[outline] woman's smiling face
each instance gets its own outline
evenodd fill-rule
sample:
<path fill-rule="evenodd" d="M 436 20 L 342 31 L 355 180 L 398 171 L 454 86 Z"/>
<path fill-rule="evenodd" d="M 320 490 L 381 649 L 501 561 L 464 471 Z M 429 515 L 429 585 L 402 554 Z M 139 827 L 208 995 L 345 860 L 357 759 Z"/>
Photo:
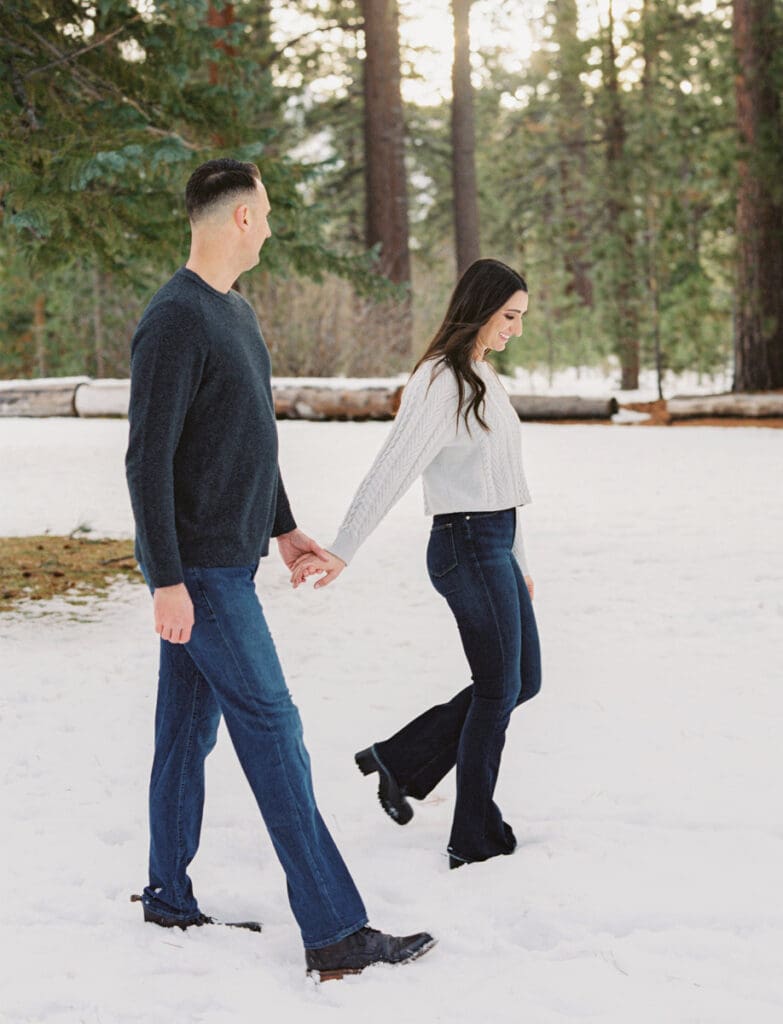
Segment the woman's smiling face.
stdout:
<path fill-rule="evenodd" d="M 480 329 L 477 336 L 476 351 L 475 358 L 482 359 L 486 351 L 503 351 L 511 337 L 521 335 L 523 328 L 522 319 L 528 308 L 529 296 L 527 292 L 520 290 L 512 295 L 508 300 Z"/>

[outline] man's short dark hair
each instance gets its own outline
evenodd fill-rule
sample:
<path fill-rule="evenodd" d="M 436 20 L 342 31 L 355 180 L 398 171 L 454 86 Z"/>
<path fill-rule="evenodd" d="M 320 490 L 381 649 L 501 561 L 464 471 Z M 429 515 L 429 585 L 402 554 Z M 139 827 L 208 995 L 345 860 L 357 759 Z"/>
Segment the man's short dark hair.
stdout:
<path fill-rule="evenodd" d="M 261 178 L 259 170 L 255 164 L 226 158 L 221 158 L 208 161 L 198 167 L 192 174 L 187 183 L 185 193 L 186 208 L 191 222 L 196 221 L 215 204 L 233 195 L 238 196 L 249 191 L 255 191 Z"/>

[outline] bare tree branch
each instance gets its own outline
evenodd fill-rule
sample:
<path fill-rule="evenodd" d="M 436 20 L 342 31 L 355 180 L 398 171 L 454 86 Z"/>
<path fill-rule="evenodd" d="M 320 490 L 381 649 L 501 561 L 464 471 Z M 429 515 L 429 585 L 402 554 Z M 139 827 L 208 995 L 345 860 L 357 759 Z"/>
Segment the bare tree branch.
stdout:
<path fill-rule="evenodd" d="M 60 55 L 57 60 L 31 70 L 24 75 L 25 80 L 35 75 L 60 65 L 77 59 L 86 53 L 96 49 L 106 44 L 126 30 L 129 26 L 140 18 L 142 14 L 138 13 L 129 19 L 126 23 L 102 38 L 69 54 Z M 56 48 L 49 46 L 56 52 Z M 40 37 L 36 36 L 39 40 L 43 42 Z"/>

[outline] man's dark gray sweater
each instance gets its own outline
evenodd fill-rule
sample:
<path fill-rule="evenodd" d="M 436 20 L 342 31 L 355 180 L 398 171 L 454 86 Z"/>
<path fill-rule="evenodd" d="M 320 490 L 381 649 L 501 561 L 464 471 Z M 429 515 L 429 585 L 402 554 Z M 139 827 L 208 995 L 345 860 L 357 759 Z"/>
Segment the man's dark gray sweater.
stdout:
<path fill-rule="evenodd" d="M 237 292 L 221 293 L 183 267 L 158 291 L 143 314 L 131 343 L 130 435 L 125 467 L 136 525 L 136 555 L 154 588 L 183 582 L 182 565 L 208 567 L 254 565 L 268 550 L 270 537 L 296 529 L 278 467 L 278 441 L 270 379 L 270 358 L 253 309 Z"/>

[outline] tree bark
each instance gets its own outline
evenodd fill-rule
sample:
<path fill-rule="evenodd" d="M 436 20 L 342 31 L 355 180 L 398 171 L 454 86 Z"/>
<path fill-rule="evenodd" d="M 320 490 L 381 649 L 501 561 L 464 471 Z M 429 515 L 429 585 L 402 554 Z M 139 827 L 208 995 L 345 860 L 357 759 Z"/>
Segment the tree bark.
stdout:
<path fill-rule="evenodd" d="M 473 90 L 471 78 L 469 21 L 472 0 L 452 0 L 454 35 L 454 56 L 452 68 L 452 90 L 451 127 L 453 199 L 457 269 L 459 276 L 480 256 L 480 238 L 479 213 L 475 157 L 475 127 Z"/>
<path fill-rule="evenodd" d="M 212 28 L 229 28 L 235 21 L 235 12 L 233 3 L 226 3 L 218 9 L 211 1 L 208 6 L 207 17 L 207 24 Z M 210 85 L 217 85 L 220 80 L 220 69 L 217 61 L 209 61 L 209 79 Z M 215 48 L 221 50 L 229 56 L 236 56 L 236 49 L 228 44 L 223 39 L 215 43 Z"/>
<path fill-rule="evenodd" d="M 564 243 L 564 265 L 569 278 L 566 293 L 577 295 L 584 307 L 593 308 L 593 297 L 587 224 L 583 185 L 588 179 L 584 122 L 585 110 L 580 74 L 585 68 L 582 53 L 582 44 L 577 35 L 577 0 L 555 0 L 556 20 L 554 30 L 554 39 L 558 46 L 557 67 L 562 146 L 563 155 L 560 161 L 560 190 L 565 218 Z"/>
<path fill-rule="evenodd" d="M 644 191 L 645 225 L 645 270 L 656 374 L 658 398 L 663 400 L 663 357 L 661 341 L 660 288 L 658 268 L 658 232 L 657 197 L 654 187 L 656 134 L 654 126 L 655 117 L 653 87 L 656 70 L 657 47 L 652 22 L 651 0 L 643 0 L 642 15 L 642 49 L 643 65 L 641 81 L 644 125 L 644 141 L 643 145 L 645 186 Z"/>
<path fill-rule="evenodd" d="M 404 159 L 405 135 L 401 91 L 398 13 L 396 0 L 362 0 L 366 55 L 364 63 L 366 207 L 366 241 L 369 247 L 381 243 L 379 267 L 394 283 L 407 283 L 410 279 L 407 184 Z"/>
<path fill-rule="evenodd" d="M 781 111 L 774 64 L 781 33 L 774 0 L 733 0 L 733 36 L 737 70 L 735 84 L 740 152 L 738 167 L 739 187 L 736 222 L 737 234 L 737 300 L 734 330 L 735 374 L 733 387 L 735 391 L 766 390 L 783 387 L 783 206 L 780 189 L 783 178 L 783 132 L 781 128 Z"/>
<path fill-rule="evenodd" d="M 638 388 L 640 360 L 638 333 L 638 316 L 635 303 L 634 250 L 634 239 L 628 206 L 630 185 L 625 147 L 626 139 L 625 117 L 620 94 L 614 33 L 613 5 L 609 2 L 608 51 L 605 62 L 605 87 L 608 94 L 607 142 L 607 171 L 609 198 L 607 206 L 609 231 L 612 248 L 613 332 L 621 364 L 622 390 L 633 390 Z"/>
<path fill-rule="evenodd" d="M 619 407 L 616 398 L 587 398 L 579 396 L 546 396 L 510 395 L 510 401 L 520 419 L 524 421 L 549 420 L 606 420 L 616 413 Z"/>
<path fill-rule="evenodd" d="M 92 276 L 93 280 L 93 334 L 95 365 L 95 374 L 98 379 L 105 376 L 105 338 L 103 318 L 103 276 L 99 268 L 93 268 Z"/>
<path fill-rule="evenodd" d="M 87 381 L 87 377 L 72 377 L 46 381 L 32 380 L 13 382 L 0 381 L 0 416 L 25 417 L 55 417 L 75 416 L 74 397 L 79 384 Z"/>
<path fill-rule="evenodd" d="M 410 266 L 407 183 L 405 161 L 405 128 L 403 114 L 399 49 L 399 20 L 397 0 L 361 0 L 365 39 L 365 57 L 363 66 L 366 228 L 365 239 L 368 247 L 380 246 L 377 270 L 396 284 L 410 284 Z M 410 361 L 412 350 L 412 322 L 409 295 L 399 303 L 386 303 L 377 310 L 377 319 L 385 324 L 383 343 L 390 354 L 392 363 L 401 367 Z"/>
<path fill-rule="evenodd" d="M 46 315 L 45 310 L 46 298 L 45 294 L 39 293 L 34 300 L 33 319 L 33 334 L 36 370 L 38 377 L 45 377 L 47 370 L 46 348 L 45 341 Z"/>
<path fill-rule="evenodd" d="M 777 393 L 751 394 L 747 393 L 689 397 L 676 397 L 668 400 L 666 404 L 667 412 L 672 420 L 707 417 L 754 418 L 783 417 L 783 394 Z"/>

